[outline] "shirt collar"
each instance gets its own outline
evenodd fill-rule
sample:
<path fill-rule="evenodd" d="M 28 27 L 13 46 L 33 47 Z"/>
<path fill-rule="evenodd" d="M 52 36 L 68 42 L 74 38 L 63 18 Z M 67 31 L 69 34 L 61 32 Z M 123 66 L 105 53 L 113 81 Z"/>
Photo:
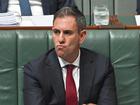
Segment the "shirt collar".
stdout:
<path fill-rule="evenodd" d="M 72 63 L 70 63 L 66 61 L 60 57 L 58 57 L 59 62 L 61 67 L 62 68 L 69 64 L 72 64 L 76 66 L 77 67 L 79 67 L 80 57 L 81 53 L 80 49 L 79 52 L 78 56 L 74 62 Z"/>

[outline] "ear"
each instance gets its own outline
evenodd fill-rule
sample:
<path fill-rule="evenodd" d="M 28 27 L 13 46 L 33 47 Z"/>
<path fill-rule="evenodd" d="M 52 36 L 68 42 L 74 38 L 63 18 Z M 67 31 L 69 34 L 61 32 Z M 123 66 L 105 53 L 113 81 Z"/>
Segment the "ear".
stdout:
<path fill-rule="evenodd" d="M 80 41 L 79 41 L 81 45 L 85 40 L 87 35 L 87 34 L 86 30 L 82 30 L 81 32 L 80 30 Z"/>

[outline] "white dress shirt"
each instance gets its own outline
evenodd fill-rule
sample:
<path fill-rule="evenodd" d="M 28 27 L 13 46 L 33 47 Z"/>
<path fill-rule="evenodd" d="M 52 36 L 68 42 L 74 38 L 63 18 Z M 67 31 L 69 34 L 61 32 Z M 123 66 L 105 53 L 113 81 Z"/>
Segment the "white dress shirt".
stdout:
<path fill-rule="evenodd" d="M 32 15 L 43 15 L 43 12 L 41 0 L 29 0 L 31 8 Z M 9 4 L 8 11 L 18 12 L 21 16 L 21 14 L 19 2 L 19 0 L 9 0 Z"/>
<path fill-rule="evenodd" d="M 80 53 L 81 53 L 79 50 L 79 54 L 76 60 L 72 63 L 70 63 L 59 57 L 58 57 L 60 65 L 62 69 L 63 78 L 64 82 L 65 90 L 66 88 L 66 77 L 67 71 L 65 67 L 66 65 L 71 64 L 75 65 L 76 66 L 73 71 L 73 76 L 75 83 L 77 92 L 77 96 L 79 100 L 79 86 L 80 72 L 79 64 L 80 60 Z"/>

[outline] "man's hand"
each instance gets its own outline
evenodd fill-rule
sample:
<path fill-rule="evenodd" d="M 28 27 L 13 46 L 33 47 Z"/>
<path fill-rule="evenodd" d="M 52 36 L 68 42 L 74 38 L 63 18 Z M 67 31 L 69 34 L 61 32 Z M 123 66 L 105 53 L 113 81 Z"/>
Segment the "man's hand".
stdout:
<path fill-rule="evenodd" d="M 97 104 L 89 103 L 87 104 L 82 104 L 85 105 L 95 105 Z"/>

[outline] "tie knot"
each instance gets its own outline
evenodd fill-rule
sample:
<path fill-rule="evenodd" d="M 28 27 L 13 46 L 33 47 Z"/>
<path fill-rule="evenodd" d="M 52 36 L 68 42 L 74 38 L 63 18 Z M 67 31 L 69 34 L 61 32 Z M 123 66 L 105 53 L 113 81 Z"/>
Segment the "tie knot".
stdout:
<path fill-rule="evenodd" d="M 67 72 L 68 71 L 73 71 L 73 70 L 75 67 L 75 65 L 71 64 L 70 64 L 66 65 Z"/>

